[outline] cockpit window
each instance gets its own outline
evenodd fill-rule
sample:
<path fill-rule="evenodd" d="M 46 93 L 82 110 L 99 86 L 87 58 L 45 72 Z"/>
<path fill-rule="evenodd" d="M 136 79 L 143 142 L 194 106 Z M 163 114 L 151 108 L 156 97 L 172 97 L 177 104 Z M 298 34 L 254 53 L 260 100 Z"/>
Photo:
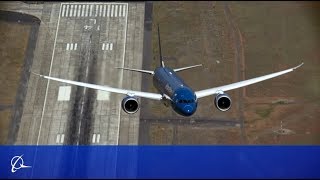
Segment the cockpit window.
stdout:
<path fill-rule="evenodd" d="M 179 103 L 193 103 L 195 101 L 192 99 L 188 99 L 190 100 L 184 99 L 183 100 L 179 100 Z"/>

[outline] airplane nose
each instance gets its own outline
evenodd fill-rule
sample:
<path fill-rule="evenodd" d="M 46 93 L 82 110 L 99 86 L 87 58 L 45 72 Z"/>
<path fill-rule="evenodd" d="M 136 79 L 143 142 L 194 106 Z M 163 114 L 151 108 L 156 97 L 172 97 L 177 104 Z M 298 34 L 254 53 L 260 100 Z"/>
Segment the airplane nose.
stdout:
<path fill-rule="evenodd" d="M 194 108 L 190 105 L 185 105 L 184 108 L 185 113 L 189 115 L 192 115 L 194 112 Z"/>

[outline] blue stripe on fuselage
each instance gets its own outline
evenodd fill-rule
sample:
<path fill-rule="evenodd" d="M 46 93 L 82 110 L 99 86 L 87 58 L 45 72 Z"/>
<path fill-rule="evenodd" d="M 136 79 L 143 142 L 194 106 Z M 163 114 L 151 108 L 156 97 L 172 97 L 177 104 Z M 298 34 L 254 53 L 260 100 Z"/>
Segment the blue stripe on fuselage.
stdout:
<path fill-rule="evenodd" d="M 163 94 L 165 94 L 169 96 L 172 100 L 171 104 L 174 110 L 179 114 L 185 116 L 191 116 L 196 111 L 197 105 L 197 100 L 194 91 L 187 85 L 185 83 L 172 69 L 165 67 L 159 67 L 155 69 L 153 79 L 154 86 Z"/>

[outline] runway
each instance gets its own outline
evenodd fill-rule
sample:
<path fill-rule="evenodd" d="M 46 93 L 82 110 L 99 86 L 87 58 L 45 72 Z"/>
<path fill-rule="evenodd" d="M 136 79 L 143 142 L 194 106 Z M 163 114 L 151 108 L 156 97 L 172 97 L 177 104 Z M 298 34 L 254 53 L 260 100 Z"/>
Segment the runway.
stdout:
<path fill-rule="evenodd" d="M 118 70 L 113 67 L 122 66 L 141 69 L 142 65 L 143 37 L 144 29 L 144 3 L 86 3 L 46 3 L 42 5 L 41 22 L 31 71 L 41 74 L 66 79 L 115 87 L 137 90 L 141 90 L 141 74 Z M 70 85 L 40 78 L 34 75 L 30 74 L 22 116 L 14 144 L 55 145 L 59 144 L 78 145 L 87 145 L 91 144 L 100 145 L 137 144 L 139 127 L 139 111 L 133 115 L 127 115 L 121 108 L 121 102 L 124 96 Z"/>

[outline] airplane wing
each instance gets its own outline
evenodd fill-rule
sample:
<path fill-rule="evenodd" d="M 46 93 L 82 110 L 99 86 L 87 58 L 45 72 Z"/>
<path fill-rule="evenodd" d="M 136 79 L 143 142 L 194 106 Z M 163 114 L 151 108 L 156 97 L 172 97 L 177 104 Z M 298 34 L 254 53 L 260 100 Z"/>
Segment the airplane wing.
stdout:
<path fill-rule="evenodd" d="M 227 85 L 222 86 L 208 89 L 197 91 L 195 93 L 198 99 L 199 98 L 200 98 L 215 94 L 219 93 L 218 92 L 231 90 L 239 88 L 246 86 L 263 81 L 269 79 L 285 74 L 290 72 L 298 68 L 304 64 L 305 63 L 301 63 L 301 64 L 293 68 L 270 74 L 255 78 L 238 82 Z"/>
<path fill-rule="evenodd" d="M 98 90 L 106 91 L 116 93 L 123 94 L 131 96 L 135 96 L 140 97 L 147 98 L 155 100 L 161 100 L 163 96 L 160 94 L 147 92 L 143 92 L 130 90 L 123 89 L 106 86 L 99 85 L 86 83 L 68 80 L 51 77 L 42 75 L 32 72 L 34 74 L 44 78 L 60 82 L 66 83 L 83 87 L 90 88 Z"/>

